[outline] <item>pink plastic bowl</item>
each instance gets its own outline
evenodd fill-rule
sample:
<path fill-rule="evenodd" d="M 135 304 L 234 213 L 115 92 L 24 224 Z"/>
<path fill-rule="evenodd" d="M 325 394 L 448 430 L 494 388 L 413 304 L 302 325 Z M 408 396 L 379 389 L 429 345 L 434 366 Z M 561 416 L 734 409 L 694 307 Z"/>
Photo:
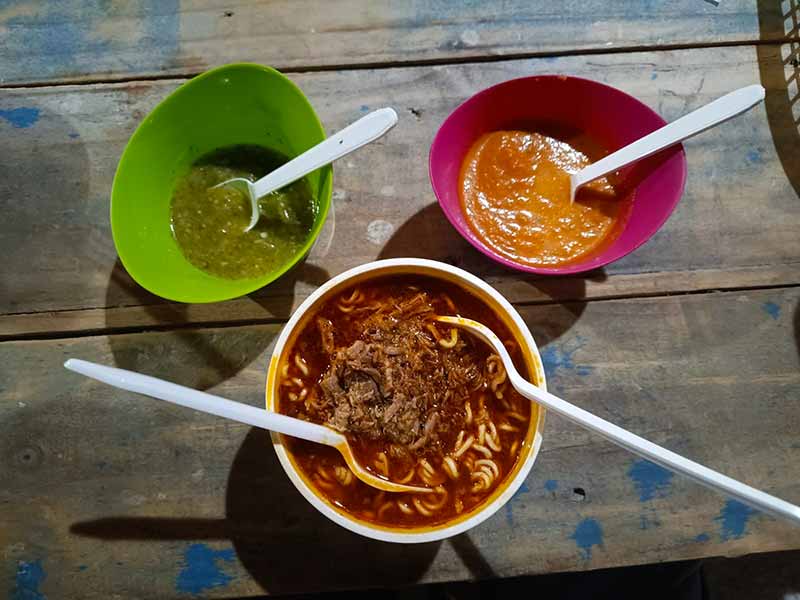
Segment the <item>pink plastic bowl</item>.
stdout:
<path fill-rule="evenodd" d="M 554 128 L 584 133 L 602 148 L 613 151 L 665 125 L 665 121 L 646 105 L 617 89 L 591 80 L 557 75 L 543 75 L 510 80 L 481 91 L 456 108 L 441 126 L 434 139 L 430 151 L 429 170 L 432 187 L 445 214 L 454 227 L 476 248 L 499 263 L 515 269 L 541 274 L 571 274 L 598 268 L 625 256 L 647 241 L 669 217 L 682 195 L 686 177 L 686 162 L 683 146 L 676 146 L 625 169 L 623 184 L 635 190 L 629 212 L 616 239 L 585 259 L 556 267 L 533 267 L 514 262 L 486 246 L 474 233 L 465 220 L 459 196 L 459 175 L 462 162 L 471 145 L 484 133 L 505 129 L 523 129 Z"/>

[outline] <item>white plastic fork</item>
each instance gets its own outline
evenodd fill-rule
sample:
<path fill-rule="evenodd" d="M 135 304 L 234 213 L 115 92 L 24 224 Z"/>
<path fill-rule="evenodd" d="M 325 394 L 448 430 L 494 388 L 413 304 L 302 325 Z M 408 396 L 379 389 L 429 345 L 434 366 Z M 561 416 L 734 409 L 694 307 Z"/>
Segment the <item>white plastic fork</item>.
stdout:
<path fill-rule="evenodd" d="M 703 485 L 731 496 L 750 506 L 767 513 L 790 520 L 795 524 L 800 524 L 800 507 L 773 496 L 688 459 L 607 421 L 544 390 L 527 381 L 516 369 L 505 346 L 490 328 L 474 320 L 453 316 L 438 316 L 436 320 L 468 331 L 491 346 L 501 359 L 505 367 L 508 379 L 514 389 L 523 396 L 622 447 L 667 469 L 683 475 Z"/>
<path fill-rule="evenodd" d="M 115 387 L 242 423 L 309 441 L 334 447 L 341 453 L 348 467 L 358 479 L 375 488 L 390 492 L 431 493 L 431 488 L 396 483 L 377 476 L 362 466 L 355 457 L 347 439 L 344 435 L 328 427 L 225 399 L 211 394 L 131 371 L 71 358 L 64 363 L 65 368 Z"/>
<path fill-rule="evenodd" d="M 570 175 L 570 202 L 574 202 L 576 191 L 583 185 L 635 162 L 702 132 L 744 112 L 763 100 L 765 96 L 765 89 L 760 85 L 751 85 L 732 92 L 678 119 L 618 150 L 598 161 Z"/>
<path fill-rule="evenodd" d="M 255 182 L 242 178 L 232 178 L 213 187 L 231 186 L 249 198 L 251 206 L 251 219 L 245 231 L 250 231 L 257 223 L 260 217 L 258 199 L 285 186 L 381 137 L 393 127 L 398 121 L 397 113 L 391 108 L 382 108 L 368 114 Z"/>

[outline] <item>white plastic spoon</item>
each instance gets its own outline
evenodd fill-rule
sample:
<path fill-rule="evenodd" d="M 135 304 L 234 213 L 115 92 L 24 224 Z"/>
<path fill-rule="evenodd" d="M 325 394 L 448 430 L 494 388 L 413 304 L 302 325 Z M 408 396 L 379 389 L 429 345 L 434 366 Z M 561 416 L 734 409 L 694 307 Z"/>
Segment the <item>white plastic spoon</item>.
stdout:
<path fill-rule="evenodd" d="M 683 475 L 701 484 L 729 495 L 761 511 L 790 520 L 800 525 L 800 507 L 794 505 L 722 474 L 657 445 L 541 389 L 524 379 L 516 369 L 503 343 L 487 326 L 473 320 L 451 316 L 439 316 L 436 320 L 465 329 L 490 345 L 502 360 L 512 387 L 523 396 L 600 435 L 610 441 L 663 467 Z"/>
<path fill-rule="evenodd" d="M 379 138 L 391 129 L 398 121 L 397 113 L 391 108 L 383 108 L 372 112 L 258 180 L 254 183 L 244 178 L 232 178 L 213 187 L 231 186 L 248 196 L 251 204 L 251 219 L 245 231 L 250 231 L 257 223 L 260 217 L 258 199 L 293 182 Z"/>
<path fill-rule="evenodd" d="M 598 161 L 570 175 L 570 202 L 574 201 L 578 188 L 592 181 L 702 132 L 744 112 L 763 100 L 765 96 L 765 89 L 759 85 L 751 85 L 732 92 L 696 110 L 618 150 Z"/>
<path fill-rule="evenodd" d="M 405 492 L 426 493 L 434 491 L 428 488 L 395 483 L 372 474 L 357 462 L 344 435 L 325 426 L 309 422 L 268 411 L 131 371 L 102 365 L 79 359 L 69 359 L 64 364 L 65 368 L 115 387 L 235 421 L 298 438 L 334 447 L 340 452 L 349 468 L 358 479 L 375 488 L 391 492 Z"/>

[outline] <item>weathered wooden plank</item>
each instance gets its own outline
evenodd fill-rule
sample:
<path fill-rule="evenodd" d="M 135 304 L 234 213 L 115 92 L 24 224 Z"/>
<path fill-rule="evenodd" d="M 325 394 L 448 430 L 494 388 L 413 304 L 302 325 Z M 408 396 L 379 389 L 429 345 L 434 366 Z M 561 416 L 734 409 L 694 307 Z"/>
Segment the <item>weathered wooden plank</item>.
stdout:
<path fill-rule="evenodd" d="M 166 304 L 135 286 L 116 260 L 108 225 L 108 196 L 117 160 L 127 139 L 144 114 L 179 83 L 169 81 L 5 91 L 0 100 L 0 109 L 31 116 L 22 128 L 0 121 L 0 240 L 4 257 L 0 270 L 0 335 L 146 326 L 192 322 L 250 321 L 286 317 L 295 305 L 328 276 L 378 257 L 413 255 L 454 262 L 486 278 L 518 302 L 540 301 L 547 296 L 567 299 L 796 283 L 800 242 L 799 168 L 793 154 L 799 140 L 796 128 L 772 126 L 789 104 L 779 46 L 772 50 L 754 47 L 537 59 L 465 66 L 447 66 L 305 74 L 293 76 L 314 101 L 329 131 L 343 126 L 368 109 L 391 103 L 402 113 L 401 124 L 368 152 L 357 153 L 336 165 L 334 213 L 320 242 L 304 266 L 249 298 L 225 305 L 190 307 Z M 671 120 L 736 87 L 762 80 L 768 89 L 768 103 L 687 143 L 690 179 L 677 213 L 645 247 L 587 279 L 558 280 L 523 277 L 495 266 L 463 241 L 444 219 L 431 192 L 427 174 L 427 151 L 436 128 L 457 103 L 481 88 L 523 74 L 561 71 L 601 79 L 634 94 Z"/>
<path fill-rule="evenodd" d="M 183 306 L 172 304 L 156 304 L 15 314 L 0 316 L 0 340 L 63 336 L 75 333 L 119 332 L 158 328 L 163 329 L 182 325 L 247 324 L 264 324 L 289 315 L 308 295 L 306 290 L 297 292 L 283 304 L 278 298 L 248 297 L 219 304 L 199 304 Z M 504 278 L 493 283 L 514 304 L 547 304 L 562 301 L 652 296 L 673 293 L 677 291 L 688 292 L 774 287 L 800 280 L 800 264 L 738 268 L 660 272 L 657 277 L 650 273 L 619 274 L 607 277 L 539 279 L 534 282 L 523 279 Z"/>
<path fill-rule="evenodd" d="M 188 593 L 225 597 L 255 593 L 385 585 L 583 569 L 800 547 L 798 533 L 783 523 L 742 509 L 709 491 L 653 467 L 554 416 L 548 416 L 543 450 L 526 484 L 510 506 L 467 535 L 441 544 L 405 547 L 369 542 L 328 523 L 301 499 L 281 471 L 263 434 L 95 384 L 59 368 L 65 357 L 77 356 L 137 369 L 257 405 L 261 402 L 266 359 L 278 325 L 0 343 L 0 578 L 0 590 L 33 584 L 47 597 L 173 596 Z M 800 501 L 800 367 L 797 326 L 800 313 L 800 290 L 796 288 L 524 307 L 523 316 L 541 344 L 551 389 L 609 419 L 702 462 L 794 502 Z"/>
<path fill-rule="evenodd" d="M 0 10 L 0 58 L 1 84 L 127 78 L 192 74 L 218 64 L 247 60 L 293 69 L 335 66 L 474 59 L 478 57 L 620 49 L 654 46 L 728 43 L 780 38 L 785 35 L 779 3 L 731 0 L 716 5 L 700 0 L 677 0 L 667 3 L 632 0 L 547 2 L 542 0 L 446 2 L 435 0 L 377 1 L 366 4 L 357 0 L 299 0 L 222 2 L 218 0 L 187 2 L 169 1 L 97 2 L 51 0 L 13 3 Z"/>

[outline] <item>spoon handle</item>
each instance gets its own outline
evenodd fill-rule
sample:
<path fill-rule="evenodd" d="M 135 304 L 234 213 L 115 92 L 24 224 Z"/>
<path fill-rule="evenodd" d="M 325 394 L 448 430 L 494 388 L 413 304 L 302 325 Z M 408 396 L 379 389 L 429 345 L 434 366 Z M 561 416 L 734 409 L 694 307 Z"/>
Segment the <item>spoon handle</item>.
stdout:
<path fill-rule="evenodd" d="M 368 114 L 282 166 L 255 182 L 256 199 L 297 180 L 309 173 L 344 156 L 377 139 L 390 130 L 398 121 L 397 113 L 391 108 L 382 108 Z"/>
<path fill-rule="evenodd" d="M 800 523 L 800 507 L 794 505 L 722 474 L 653 443 L 557 397 L 533 385 L 518 374 L 509 372 L 512 385 L 519 393 L 570 420 L 600 435 L 610 441 L 663 467 L 683 475 L 707 487 L 721 491 L 753 507 L 773 515 L 790 519 L 796 523 Z"/>
<path fill-rule="evenodd" d="M 740 114 L 763 100 L 765 96 L 764 87 L 756 84 L 736 90 L 670 123 L 571 175 L 571 186 L 573 190 L 587 183 L 684 140 Z"/>
<path fill-rule="evenodd" d="M 192 409 L 272 431 L 326 445 L 335 446 L 344 440 L 342 435 L 326 427 L 230 400 L 139 373 L 77 359 L 69 359 L 64 363 L 65 368 L 115 387 L 148 396 Z"/>

